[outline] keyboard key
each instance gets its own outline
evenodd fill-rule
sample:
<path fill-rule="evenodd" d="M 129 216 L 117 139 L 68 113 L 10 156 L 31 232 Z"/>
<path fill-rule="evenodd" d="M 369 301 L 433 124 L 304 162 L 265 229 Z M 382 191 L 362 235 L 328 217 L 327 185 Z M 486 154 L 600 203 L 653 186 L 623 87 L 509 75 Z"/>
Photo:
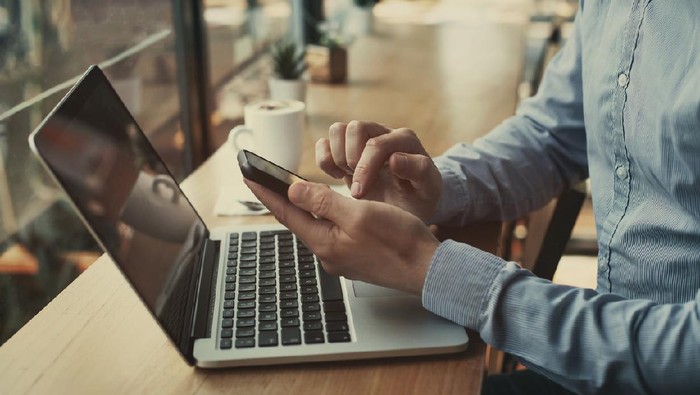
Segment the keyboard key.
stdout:
<path fill-rule="evenodd" d="M 233 326 L 233 320 L 231 319 L 223 319 L 221 324 L 222 328 L 232 328 Z"/>
<path fill-rule="evenodd" d="M 261 243 L 260 247 L 260 250 L 268 250 L 275 249 L 275 245 L 273 241 L 272 243 Z"/>
<path fill-rule="evenodd" d="M 292 260 L 288 261 L 280 261 L 278 265 L 280 269 L 281 268 L 295 268 L 295 262 Z"/>
<path fill-rule="evenodd" d="M 297 285 L 293 283 L 285 283 L 280 286 L 280 291 L 296 291 L 297 289 Z"/>
<path fill-rule="evenodd" d="M 282 309 L 280 315 L 284 318 L 292 318 L 297 317 L 299 316 L 299 312 L 297 308 L 292 308 L 290 309 Z"/>
<path fill-rule="evenodd" d="M 246 318 L 244 319 L 238 319 L 236 322 L 236 328 L 254 327 L 255 325 L 255 319 Z"/>
<path fill-rule="evenodd" d="M 260 347 L 269 347 L 278 345 L 278 337 L 276 331 L 266 331 L 264 332 L 260 332 L 258 338 L 258 343 Z"/>
<path fill-rule="evenodd" d="M 318 302 L 319 300 L 319 298 L 317 294 L 305 294 L 301 296 L 301 299 L 302 303 L 314 302 Z"/>
<path fill-rule="evenodd" d="M 301 294 L 318 294 L 318 288 L 315 286 L 302 286 L 301 289 Z"/>
<path fill-rule="evenodd" d="M 248 292 L 255 291 L 256 289 L 256 285 L 253 283 L 247 283 L 245 284 L 241 284 L 239 287 L 239 292 Z M 226 284 L 227 286 L 230 284 Z M 232 284 L 230 285 L 234 285 L 236 284 Z"/>
<path fill-rule="evenodd" d="M 297 261 L 301 264 L 302 263 L 312 263 L 312 265 L 315 261 L 313 256 L 299 256 Z"/>
<path fill-rule="evenodd" d="M 242 261 L 257 261 L 257 255 L 253 253 L 254 254 L 245 254 L 240 256 L 239 260 Z"/>
<path fill-rule="evenodd" d="M 288 231 L 284 231 L 284 233 L 279 233 L 278 236 L 278 240 L 282 241 L 285 240 L 291 240 L 293 239 L 293 235 Z"/>
<path fill-rule="evenodd" d="M 313 263 L 299 263 L 298 268 L 300 270 L 314 270 L 315 268 L 315 264 Z"/>
<path fill-rule="evenodd" d="M 288 275 L 284 276 L 280 276 L 280 283 L 296 283 L 296 276 L 292 275 Z"/>
<path fill-rule="evenodd" d="M 261 295 L 259 299 L 260 303 L 271 303 L 276 302 L 276 295 Z"/>
<path fill-rule="evenodd" d="M 339 321 L 337 322 L 328 322 L 326 325 L 326 331 L 329 332 L 334 332 L 343 331 L 347 332 L 349 330 L 347 322 L 343 322 Z"/>
<path fill-rule="evenodd" d="M 274 243 L 275 239 L 273 236 L 263 236 L 261 232 L 260 242 L 261 244 L 268 243 Z"/>
<path fill-rule="evenodd" d="M 257 240 L 245 240 L 241 242 L 241 248 L 257 247 Z"/>
<path fill-rule="evenodd" d="M 224 303 L 223 307 L 226 309 L 233 308 L 234 306 L 234 301 L 232 300 L 225 300 Z"/>
<path fill-rule="evenodd" d="M 242 309 L 237 311 L 237 318 L 241 319 L 244 318 L 251 318 L 255 317 L 255 310 L 253 309 Z"/>
<path fill-rule="evenodd" d="M 300 324 L 300 322 L 298 318 L 285 318 L 281 320 L 281 326 L 284 327 L 298 327 Z"/>
<path fill-rule="evenodd" d="M 323 332 L 317 331 L 313 331 L 315 332 L 305 332 L 304 335 L 304 342 L 307 344 L 323 343 L 326 341 L 325 340 Z"/>
<path fill-rule="evenodd" d="M 256 277 L 254 276 L 240 276 L 239 279 L 239 284 L 249 284 L 253 283 L 253 285 L 256 281 Z"/>
<path fill-rule="evenodd" d="M 244 241 L 251 240 L 257 240 L 257 232 L 243 232 L 241 235 L 240 239 Z"/>
<path fill-rule="evenodd" d="M 242 328 L 236 330 L 236 338 L 254 337 L 255 333 L 255 329 L 253 328 Z"/>
<path fill-rule="evenodd" d="M 322 266 L 319 264 L 319 275 L 323 301 L 343 300 L 342 290 L 339 277 L 335 276 L 332 276 L 323 270 Z"/>
<path fill-rule="evenodd" d="M 317 284 L 315 276 L 312 278 L 301 278 L 299 282 L 301 286 L 310 286 L 315 285 Z"/>
<path fill-rule="evenodd" d="M 232 346 L 232 340 L 230 339 L 221 339 L 220 344 L 220 348 L 223 349 L 230 349 Z"/>
<path fill-rule="evenodd" d="M 301 257 L 304 256 L 312 256 L 313 254 L 311 251 L 305 248 L 298 248 L 297 251 L 297 256 Z"/>
<path fill-rule="evenodd" d="M 269 263 L 275 263 L 277 258 L 268 256 L 266 257 L 262 257 L 257 261 L 262 264 Z"/>
<path fill-rule="evenodd" d="M 259 327 L 258 326 L 259 331 L 276 331 L 277 329 L 277 322 L 275 321 L 262 321 L 264 322 L 260 322 Z"/>
<path fill-rule="evenodd" d="M 285 275 L 295 275 L 296 273 L 296 269 L 294 268 L 281 268 L 279 271 L 280 276 Z"/>
<path fill-rule="evenodd" d="M 251 269 L 240 269 L 239 271 L 239 275 L 242 276 L 253 276 L 256 274 L 256 270 L 253 268 L 249 268 Z"/>
<path fill-rule="evenodd" d="M 323 325 L 321 321 L 310 321 L 308 322 L 304 322 L 304 326 L 303 324 L 304 331 L 319 331 L 323 329 Z"/>
<path fill-rule="evenodd" d="M 276 303 L 261 303 L 258 308 L 258 311 L 261 312 L 266 312 L 277 311 L 277 307 Z"/>
<path fill-rule="evenodd" d="M 269 257 L 277 255 L 275 254 L 277 253 L 273 250 L 263 250 L 259 252 L 260 257 Z"/>
<path fill-rule="evenodd" d="M 257 248 L 255 247 L 246 247 L 240 249 L 240 253 L 242 257 L 251 255 L 254 256 L 257 252 Z"/>
<path fill-rule="evenodd" d="M 227 275 L 225 278 L 225 282 L 228 283 L 235 283 L 236 281 L 236 276 L 234 275 Z"/>
<path fill-rule="evenodd" d="M 225 290 L 228 291 L 235 291 L 236 287 L 236 284 L 234 283 L 226 283 L 225 286 Z"/>
<path fill-rule="evenodd" d="M 321 318 L 321 313 L 317 311 L 315 312 L 311 311 L 313 312 L 305 312 L 303 313 L 303 317 L 304 321 L 313 321 L 320 320 Z"/>
<path fill-rule="evenodd" d="M 230 233 L 229 235 L 229 239 L 231 242 L 236 241 L 238 240 L 239 236 L 239 234 L 237 233 Z"/>
<path fill-rule="evenodd" d="M 221 337 L 224 338 L 232 338 L 233 336 L 233 329 L 228 328 L 226 329 L 222 329 L 221 333 Z"/>
<path fill-rule="evenodd" d="M 260 264 L 258 267 L 259 271 L 267 271 L 276 270 L 276 265 L 273 263 L 269 263 L 265 264 Z"/>
<path fill-rule="evenodd" d="M 347 317 L 345 313 L 343 312 L 331 312 L 325 314 L 325 322 L 342 321 L 347 321 Z"/>
<path fill-rule="evenodd" d="M 281 240 L 279 243 L 279 247 L 292 247 L 293 249 L 294 243 L 292 240 Z"/>
<path fill-rule="evenodd" d="M 316 275 L 315 270 L 301 270 L 299 273 L 299 277 L 302 278 L 314 278 L 315 280 Z"/>
<path fill-rule="evenodd" d="M 240 338 L 235 341 L 235 347 L 238 348 L 250 348 L 255 346 L 255 339 L 253 338 Z"/>
<path fill-rule="evenodd" d="M 286 327 L 282 328 L 281 335 L 283 345 L 296 345 L 301 344 L 301 333 L 299 329 L 294 327 Z"/>
<path fill-rule="evenodd" d="M 298 302 L 297 300 L 293 300 L 289 299 L 291 300 L 284 300 L 280 302 L 281 304 L 281 308 L 285 309 L 288 308 L 297 308 L 298 306 Z"/>
<path fill-rule="evenodd" d="M 266 279 L 261 279 L 259 282 L 260 287 L 269 286 L 275 286 L 276 284 L 276 279 L 272 278 L 264 278 Z"/>
<path fill-rule="evenodd" d="M 257 266 L 257 262 L 254 260 L 250 260 L 252 261 L 242 261 L 239 266 L 240 269 L 255 269 Z"/>
<path fill-rule="evenodd" d="M 237 271 L 236 267 L 227 267 L 226 272 L 227 275 L 234 275 L 238 272 Z"/>
<path fill-rule="evenodd" d="M 239 248 L 237 244 L 234 244 L 229 246 L 229 253 L 235 253 L 237 254 Z"/>
<path fill-rule="evenodd" d="M 280 292 L 280 298 L 281 300 L 292 299 L 296 299 L 299 297 L 298 296 L 297 292 L 293 291 L 287 291 L 283 292 Z"/>
<path fill-rule="evenodd" d="M 259 295 L 268 294 L 277 294 L 276 287 L 272 286 L 273 287 L 260 287 L 259 291 L 258 289 L 258 293 Z"/>
<path fill-rule="evenodd" d="M 255 292 L 239 292 L 238 297 L 239 300 L 253 300 L 257 297 L 256 296 Z"/>
<path fill-rule="evenodd" d="M 287 247 L 282 247 L 278 248 L 278 253 L 281 254 L 293 254 L 294 250 L 292 246 L 285 246 Z"/>
<path fill-rule="evenodd" d="M 277 313 L 275 312 L 264 312 L 259 314 L 258 319 L 260 321 L 276 321 L 277 319 Z"/>
<path fill-rule="evenodd" d="M 302 304 L 302 311 L 305 312 L 311 312 L 320 311 L 320 305 L 317 303 L 310 303 L 306 304 Z"/>
<path fill-rule="evenodd" d="M 343 301 L 332 301 L 330 302 L 324 302 L 323 307 L 324 312 L 328 313 L 331 312 L 345 312 L 345 305 Z"/>
<path fill-rule="evenodd" d="M 234 268 L 238 265 L 237 260 L 233 260 L 229 259 L 227 262 L 227 267 L 230 268 Z M 235 274 L 235 271 L 234 272 Z"/>
<path fill-rule="evenodd" d="M 238 253 L 236 252 L 230 252 L 227 257 L 228 260 L 236 261 L 238 256 Z"/>
<path fill-rule="evenodd" d="M 225 291 L 224 298 L 226 300 L 231 300 L 235 299 L 235 292 L 233 291 L 227 291 L 226 293 Z"/>
<path fill-rule="evenodd" d="M 295 261 L 295 258 L 293 254 L 280 254 L 278 257 L 279 261 Z"/>
<path fill-rule="evenodd" d="M 328 334 L 328 340 L 330 343 L 345 342 L 349 342 L 351 341 L 350 334 L 347 332 L 331 332 L 329 333 Z"/>
<path fill-rule="evenodd" d="M 225 309 L 223 312 L 222 317 L 225 318 L 233 318 L 234 316 L 234 310 L 232 309 Z"/>
<path fill-rule="evenodd" d="M 240 309 L 247 309 L 254 308 L 256 303 L 255 302 L 254 300 L 247 300 L 243 301 L 239 301 L 237 305 L 237 308 Z"/>

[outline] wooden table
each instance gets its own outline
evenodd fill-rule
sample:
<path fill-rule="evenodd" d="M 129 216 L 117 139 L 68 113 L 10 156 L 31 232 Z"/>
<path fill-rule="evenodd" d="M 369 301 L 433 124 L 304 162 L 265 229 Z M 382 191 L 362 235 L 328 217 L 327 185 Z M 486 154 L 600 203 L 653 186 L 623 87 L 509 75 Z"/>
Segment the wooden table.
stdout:
<path fill-rule="evenodd" d="M 335 394 L 390 393 L 441 393 L 478 394 L 484 373 L 484 344 L 473 332 L 467 352 L 446 356 L 407 358 L 286 366 L 226 369 L 217 371 L 194 369 L 185 364 L 110 260 L 103 256 L 65 290 L 0 349 L 0 393 L 235 393 L 248 394 L 331 393 Z M 357 41 L 350 50 L 350 77 L 348 85 L 315 85 L 310 87 L 308 102 L 308 129 L 300 173 L 314 180 L 329 181 L 313 164 L 313 142 L 324 135 L 332 122 L 357 118 L 373 120 L 396 126 L 409 126 L 416 130 L 432 154 L 437 154 L 458 141 L 469 141 L 488 130 L 512 112 L 518 71 L 516 55 L 509 63 L 502 60 L 501 51 L 520 51 L 517 29 L 507 25 L 501 29 L 485 24 L 480 28 L 452 24 L 444 26 L 379 25 L 377 35 Z M 230 179 L 235 163 L 232 151 L 221 149 L 183 183 L 183 188 L 209 226 L 274 221 L 271 217 L 222 218 L 212 214 L 219 184 Z M 466 236 L 476 245 L 495 252 L 498 225 L 472 226 Z"/>

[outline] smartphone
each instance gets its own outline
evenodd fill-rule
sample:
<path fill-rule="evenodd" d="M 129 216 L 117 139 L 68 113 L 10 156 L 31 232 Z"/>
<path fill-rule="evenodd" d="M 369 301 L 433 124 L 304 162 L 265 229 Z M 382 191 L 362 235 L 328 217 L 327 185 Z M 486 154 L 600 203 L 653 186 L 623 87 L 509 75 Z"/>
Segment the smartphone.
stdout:
<path fill-rule="evenodd" d="M 305 179 L 282 167 L 247 150 L 240 150 L 237 156 L 238 162 L 242 173 L 244 177 L 261 185 L 287 198 L 287 193 L 291 184 L 296 181 L 306 181 Z"/>

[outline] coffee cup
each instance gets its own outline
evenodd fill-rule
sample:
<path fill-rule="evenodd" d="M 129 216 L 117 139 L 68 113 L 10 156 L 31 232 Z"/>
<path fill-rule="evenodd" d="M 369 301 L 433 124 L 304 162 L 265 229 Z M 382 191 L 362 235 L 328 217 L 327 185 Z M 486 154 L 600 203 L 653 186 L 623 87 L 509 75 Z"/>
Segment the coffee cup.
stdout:
<path fill-rule="evenodd" d="M 305 119 L 304 115 L 305 103 L 298 101 L 281 101 L 268 100 L 244 106 L 244 118 L 245 124 L 237 126 L 230 131 L 228 138 L 229 142 L 237 152 L 242 149 L 247 149 L 293 172 L 297 171 L 300 163 L 301 155 L 301 142 Z"/>

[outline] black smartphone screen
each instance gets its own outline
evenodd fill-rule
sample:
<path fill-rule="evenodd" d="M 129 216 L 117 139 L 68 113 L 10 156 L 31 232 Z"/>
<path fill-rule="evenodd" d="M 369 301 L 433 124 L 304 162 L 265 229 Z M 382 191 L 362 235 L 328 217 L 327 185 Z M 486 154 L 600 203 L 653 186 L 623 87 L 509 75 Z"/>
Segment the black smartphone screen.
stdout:
<path fill-rule="evenodd" d="M 286 198 L 288 189 L 291 184 L 297 181 L 305 181 L 305 179 L 291 172 L 272 162 L 246 150 L 240 150 L 238 156 L 238 162 L 244 177 L 260 184 L 265 187 L 282 195 Z"/>

